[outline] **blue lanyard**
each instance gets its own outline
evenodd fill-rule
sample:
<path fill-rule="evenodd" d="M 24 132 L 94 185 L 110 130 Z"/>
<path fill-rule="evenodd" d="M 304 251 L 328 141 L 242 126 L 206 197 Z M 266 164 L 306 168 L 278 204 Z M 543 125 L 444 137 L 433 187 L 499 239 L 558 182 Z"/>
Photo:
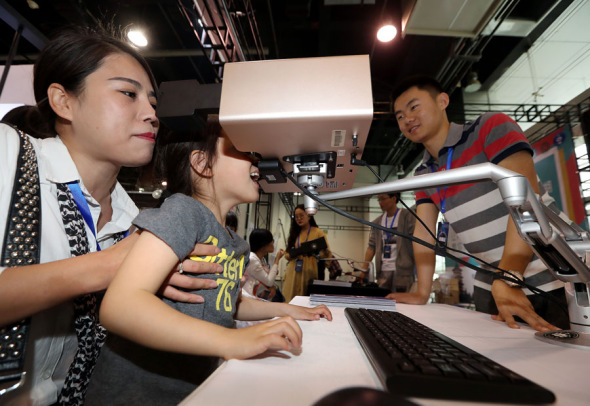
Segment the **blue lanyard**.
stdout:
<path fill-rule="evenodd" d="M 308 230 L 307 237 L 306 236 L 306 241 L 307 243 L 310 233 L 311 229 L 311 225 Z M 298 236 L 297 239 L 297 246 L 299 249 L 300 245 L 300 236 Z"/>
<path fill-rule="evenodd" d="M 441 193 L 439 188 L 437 188 L 437 190 L 441 204 L 441 208 L 440 213 L 444 214 L 446 210 L 445 209 L 446 197 L 447 187 L 444 188 L 443 196 L 441 198 Z M 449 147 L 448 150 L 447 163 L 446 170 L 449 170 L 451 167 L 452 157 L 454 149 L 454 147 Z M 433 167 L 431 164 L 431 172 L 435 172 Z"/>
<path fill-rule="evenodd" d="M 89 227 L 96 240 L 96 245 L 97 251 L 101 251 L 97 238 L 91 213 L 87 202 L 81 190 L 80 186 L 78 182 L 71 182 L 67 184 L 71 192 L 75 202 L 86 223 Z M 127 237 L 129 234 L 129 230 L 124 232 L 124 237 Z"/>
<path fill-rule="evenodd" d="M 95 238 L 97 246 L 97 251 L 101 251 L 97 238 L 91 213 L 87 202 L 82 192 L 78 182 L 71 182 L 67 184 L 73 196 L 75 202 L 86 223 L 90 229 Z"/>
<path fill-rule="evenodd" d="M 399 211 L 399 208 L 398 208 L 395 213 L 391 222 L 391 226 L 387 226 L 387 217 L 385 214 L 385 224 L 386 228 L 392 229 L 397 215 Z M 389 240 L 391 234 L 388 232 L 386 232 L 386 236 L 387 240 Z"/>

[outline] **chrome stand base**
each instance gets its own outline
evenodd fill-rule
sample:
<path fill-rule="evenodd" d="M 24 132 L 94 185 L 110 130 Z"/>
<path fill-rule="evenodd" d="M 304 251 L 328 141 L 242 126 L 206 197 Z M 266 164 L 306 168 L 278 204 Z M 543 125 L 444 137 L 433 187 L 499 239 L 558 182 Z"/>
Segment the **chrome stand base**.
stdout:
<path fill-rule="evenodd" d="M 535 338 L 545 342 L 562 346 L 586 350 L 590 350 L 590 334 L 586 333 L 582 333 L 572 330 L 556 330 L 558 331 L 544 332 L 535 332 Z"/>

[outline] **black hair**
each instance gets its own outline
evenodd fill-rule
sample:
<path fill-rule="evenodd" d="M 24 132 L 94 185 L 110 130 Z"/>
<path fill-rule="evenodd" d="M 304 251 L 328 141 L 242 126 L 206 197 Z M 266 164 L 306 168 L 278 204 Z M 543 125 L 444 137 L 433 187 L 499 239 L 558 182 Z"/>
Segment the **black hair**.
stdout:
<path fill-rule="evenodd" d="M 36 106 L 26 105 L 25 105 L 14 108 L 6 113 L 2 119 L 2 121 L 13 125 L 22 131 L 36 138 L 43 138 L 54 137 L 53 133 L 48 131 L 46 127 L 46 123 Z"/>
<path fill-rule="evenodd" d="M 236 214 L 232 211 L 229 211 L 226 216 L 225 223 L 226 227 L 228 227 L 235 231 L 238 227 L 238 218 Z"/>
<path fill-rule="evenodd" d="M 394 89 L 392 93 L 392 100 L 394 104 L 398 97 L 406 91 L 413 87 L 416 87 L 421 90 L 425 90 L 429 92 L 433 98 L 437 98 L 438 94 L 443 93 L 442 85 L 434 78 L 430 76 L 424 75 L 414 75 L 406 78 L 399 83 Z"/>
<path fill-rule="evenodd" d="M 305 211 L 304 205 L 299 203 L 295 208 L 291 222 L 288 240 L 287 243 L 287 249 L 293 248 L 298 237 L 301 231 L 301 227 L 297 223 L 294 218 L 296 209 L 300 209 Z M 309 222 L 311 227 L 318 227 L 314 217 L 309 215 Z"/>
<path fill-rule="evenodd" d="M 167 189 L 169 193 L 182 193 L 192 197 L 196 192 L 192 179 L 192 170 L 190 162 L 190 156 L 193 151 L 198 150 L 203 151 L 206 155 L 206 163 L 204 169 L 199 175 L 203 177 L 209 177 L 208 171 L 211 170 L 216 158 L 217 142 L 221 135 L 221 128 L 217 115 L 210 115 L 207 120 L 205 128 L 197 128 L 181 131 L 162 131 L 156 139 L 155 158 L 156 177 L 167 182 Z"/>
<path fill-rule="evenodd" d="M 127 42 L 117 37 L 114 30 L 99 26 L 95 28 L 70 26 L 61 30 L 42 50 L 34 65 L 34 94 L 43 126 L 38 132 L 54 136 L 56 116 L 49 103 L 47 95 L 47 90 L 52 83 L 57 83 L 63 86 L 65 90 L 75 95 L 80 95 L 84 89 L 85 81 L 87 76 L 99 69 L 103 63 L 105 58 L 113 54 L 127 54 L 134 58 L 145 70 L 155 91 L 157 91 L 157 84 L 149 65 L 136 49 Z M 40 123 L 30 122 L 27 127 L 39 126 Z"/>
<path fill-rule="evenodd" d="M 400 193 L 396 192 L 392 193 L 388 193 L 389 198 L 396 197 L 396 201 L 399 202 L 400 200 Z"/>
<path fill-rule="evenodd" d="M 272 233 L 266 229 L 257 229 L 259 228 L 253 230 L 249 236 L 249 240 L 250 248 L 251 252 L 257 252 L 258 250 L 274 241 Z"/>

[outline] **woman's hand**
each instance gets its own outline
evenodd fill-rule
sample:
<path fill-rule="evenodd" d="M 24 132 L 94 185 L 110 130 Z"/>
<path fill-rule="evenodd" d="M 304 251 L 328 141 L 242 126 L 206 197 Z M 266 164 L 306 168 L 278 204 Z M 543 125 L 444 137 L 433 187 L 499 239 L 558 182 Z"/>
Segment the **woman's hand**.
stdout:
<path fill-rule="evenodd" d="M 273 286 L 269 288 L 269 293 L 267 299 L 268 300 L 270 301 L 271 300 L 276 296 L 276 286 L 273 285 Z"/>
<path fill-rule="evenodd" d="M 283 249 L 279 249 L 276 255 L 274 262 L 275 264 L 279 264 L 280 259 L 285 255 L 285 251 Z"/>
<path fill-rule="evenodd" d="M 518 316 L 527 323 L 534 329 L 538 331 L 547 331 L 560 330 L 560 328 L 552 325 L 539 316 L 534 310 L 533 306 L 524 293 L 521 288 L 509 286 L 501 280 L 495 280 L 492 285 L 492 292 L 499 314 L 497 315 L 492 315 L 492 319 L 505 322 L 511 328 L 519 329 L 520 327 L 514 319 L 514 316 Z"/>
<path fill-rule="evenodd" d="M 188 259 L 182 260 L 182 274 L 178 272 L 180 269 L 180 264 L 172 271 L 162 286 L 159 292 L 169 299 L 189 303 L 203 303 L 204 299 L 202 296 L 180 290 L 175 288 L 180 288 L 189 290 L 208 289 L 214 289 L 218 286 L 214 280 L 197 278 L 186 275 L 187 273 L 198 274 L 213 274 L 223 272 L 223 267 L 219 264 L 209 262 L 195 261 Z M 216 256 L 220 251 L 218 247 L 208 244 L 196 244 L 194 249 L 188 256 Z"/>
<path fill-rule="evenodd" d="M 219 343 L 222 350 L 222 357 L 226 359 L 244 359 L 252 357 L 268 351 L 287 351 L 296 352 L 301 349 L 302 341 L 302 332 L 297 322 L 291 317 L 282 317 L 277 319 L 244 328 L 236 329 L 229 329 Z"/>

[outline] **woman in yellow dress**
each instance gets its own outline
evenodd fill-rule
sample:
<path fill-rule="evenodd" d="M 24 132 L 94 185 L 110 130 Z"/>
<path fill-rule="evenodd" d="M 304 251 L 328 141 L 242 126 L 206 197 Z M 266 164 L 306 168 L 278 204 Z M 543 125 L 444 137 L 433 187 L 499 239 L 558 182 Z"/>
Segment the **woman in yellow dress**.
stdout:
<path fill-rule="evenodd" d="M 309 282 L 318 278 L 318 262 L 315 256 L 305 256 L 301 255 L 293 258 L 287 253 L 284 257 L 289 261 L 285 273 L 285 279 L 283 287 L 283 294 L 287 303 L 294 297 L 306 294 Z M 288 251 L 294 248 L 299 248 L 302 243 L 320 238 L 325 238 L 325 234 L 318 227 L 313 217 L 307 215 L 302 204 L 295 207 L 294 217 L 292 220 L 287 245 Z M 320 253 L 320 258 L 328 258 L 332 256 L 328 247 Z"/>

